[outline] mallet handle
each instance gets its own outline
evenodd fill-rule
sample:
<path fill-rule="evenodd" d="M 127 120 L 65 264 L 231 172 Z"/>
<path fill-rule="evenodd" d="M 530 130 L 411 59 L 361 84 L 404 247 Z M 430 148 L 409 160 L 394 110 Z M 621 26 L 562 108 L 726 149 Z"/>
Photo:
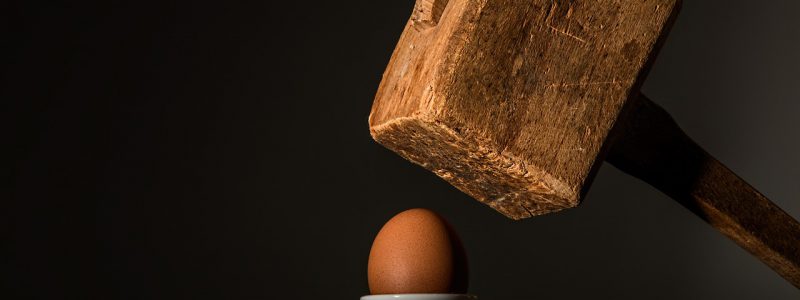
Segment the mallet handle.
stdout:
<path fill-rule="evenodd" d="M 769 266 L 795 286 L 800 288 L 800 224 L 790 216 L 700 147 L 683 132 L 666 111 L 642 95 L 633 102 L 617 132 L 616 139 L 606 160 L 619 169 L 648 183 L 673 198 Z"/>

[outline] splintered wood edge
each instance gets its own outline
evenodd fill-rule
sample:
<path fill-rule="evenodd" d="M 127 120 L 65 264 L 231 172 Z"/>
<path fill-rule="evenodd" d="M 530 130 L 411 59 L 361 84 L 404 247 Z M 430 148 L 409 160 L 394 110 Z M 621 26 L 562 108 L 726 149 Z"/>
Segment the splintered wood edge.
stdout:
<path fill-rule="evenodd" d="M 465 193 L 512 219 L 517 220 L 559 211 L 577 206 L 579 202 L 579 194 L 564 183 L 551 175 L 510 156 L 493 151 L 488 141 L 470 139 L 441 123 L 418 114 L 412 116 L 395 118 L 370 127 L 371 136 L 378 142 L 406 159 L 431 171 Z"/>

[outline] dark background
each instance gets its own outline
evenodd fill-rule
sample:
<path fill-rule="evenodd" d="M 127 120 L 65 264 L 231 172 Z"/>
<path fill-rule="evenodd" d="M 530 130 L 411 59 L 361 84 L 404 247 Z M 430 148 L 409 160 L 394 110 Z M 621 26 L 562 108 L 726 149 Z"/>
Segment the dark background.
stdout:
<path fill-rule="evenodd" d="M 0 215 L 3 222 L 2 289 L 3 299 L 356 299 L 367 292 L 366 263 L 371 240 L 384 222 L 394 214 L 411 207 L 430 207 L 448 218 L 461 234 L 471 261 L 471 291 L 485 299 L 799 299 L 800 292 L 754 258 L 664 195 L 606 164 L 581 208 L 514 223 L 459 192 L 432 174 L 409 163 L 370 140 L 366 119 L 382 72 L 414 3 L 410 0 L 365 1 L 267 1 L 244 3 L 237 1 L 133 2 L 129 3 L 13 2 L 2 4 L 4 28 L 1 89 L 3 144 L 3 175 L 10 188 L 3 188 Z M 797 219 L 800 215 L 800 120 L 800 1 L 686 0 L 681 15 L 643 90 L 670 111 L 692 137 Z"/>

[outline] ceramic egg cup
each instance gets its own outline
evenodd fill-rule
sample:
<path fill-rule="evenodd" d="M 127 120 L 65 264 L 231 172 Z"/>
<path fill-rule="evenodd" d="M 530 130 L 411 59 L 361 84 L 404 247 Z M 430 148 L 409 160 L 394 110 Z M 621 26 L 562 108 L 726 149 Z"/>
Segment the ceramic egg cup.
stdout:
<path fill-rule="evenodd" d="M 428 294 L 390 294 L 372 295 L 362 296 L 360 300 L 478 300 L 477 296 L 473 295 L 463 294 L 447 294 L 443 293 L 437 294 L 430 293 Z"/>

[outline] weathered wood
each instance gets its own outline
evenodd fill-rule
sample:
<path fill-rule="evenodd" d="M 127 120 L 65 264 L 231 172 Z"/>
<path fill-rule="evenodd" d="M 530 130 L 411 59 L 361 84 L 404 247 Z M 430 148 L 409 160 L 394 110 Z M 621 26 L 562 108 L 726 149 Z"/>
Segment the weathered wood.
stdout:
<path fill-rule="evenodd" d="M 673 198 L 772 268 L 788 281 L 800 289 L 800 224 L 756 190 L 711 156 L 684 134 L 668 113 L 643 96 L 637 101 L 633 101 L 630 110 L 622 120 L 618 130 L 614 130 L 618 140 L 609 153 L 607 160 L 616 167 L 650 184 Z"/>
<path fill-rule="evenodd" d="M 513 219 L 519 219 L 577 206 L 608 146 L 607 137 L 630 96 L 637 94 L 647 68 L 677 9 L 676 0 L 618 0 L 596 1 L 534 0 L 453 0 L 447 1 L 419 0 L 385 72 L 370 114 L 370 131 L 377 141 L 408 159 L 427 168 L 468 194 Z"/>
<path fill-rule="evenodd" d="M 431 27 L 437 25 L 440 18 L 449 0 L 418 0 L 415 5 L 414 10 L 410 19 L 416 29 L 426 29 Z"/>

